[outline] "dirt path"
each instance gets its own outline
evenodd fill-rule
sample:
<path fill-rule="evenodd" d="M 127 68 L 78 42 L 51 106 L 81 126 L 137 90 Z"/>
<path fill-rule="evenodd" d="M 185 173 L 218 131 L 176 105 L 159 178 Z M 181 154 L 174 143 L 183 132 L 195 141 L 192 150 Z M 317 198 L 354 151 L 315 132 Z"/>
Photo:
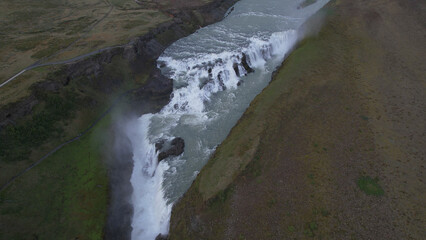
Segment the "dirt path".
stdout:
<path fill-rule="evenodd" d="M 4 82 L 0 84 L 0 88 L 12 81 L 25 72 L 31 70 L 35 68 L 46 66 L 57 65 L 65 64 L 80 60 L 85 58 L 99 53 L 106 50 L 117 47 L 122 47 L 120 46 L 114 46 L 96 50 L 92 52 L 85 54 L 69 59 L 60 61 L 50 62 L 45 62 L 50 59 L 51 59 L 60 54 L 68 50 L 73 46 L 79 41 L 87 36 L 93 28 L 97 26 L 101 22 L 108 17 L 115 7 L 107 1 L 105 1 L 110 8 L 107 13 L 93 24 L 86 29 L 84 34 L 64 48 L 49 56 L 36 62 L 25 68 L 13 76 L 8 79 Z"/>

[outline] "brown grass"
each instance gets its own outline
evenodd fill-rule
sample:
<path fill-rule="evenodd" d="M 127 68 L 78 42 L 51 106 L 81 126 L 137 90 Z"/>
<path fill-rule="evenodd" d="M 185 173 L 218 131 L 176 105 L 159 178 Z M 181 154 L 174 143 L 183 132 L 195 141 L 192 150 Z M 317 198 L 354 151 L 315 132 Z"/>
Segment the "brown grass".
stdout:
<path fill-rule="evenodd" d="M 426 209 L 421 202 L 425 199 L 424 169 L 426 112 L 425 79 L 425 63 L 421 60 L 425 52 L 425 37 L 422 30 L 424 14 L 415 9 L 425 9 L 423 1 L 393 1 L 334 1 L 329 4 L 327 20 L 319 35 L 306 40 L 288 58 L 271 83 L 252 103 L 244 115 L 201 172 L 188 192 L 174 208 L 171 223 L 171 239 L 376 239 L 421 239 L 425 234 Z M 384 196 L 367 195 L 356 184 L 361 176 L 377 177 L 378 183 L 384 190 Z M 224 214 L 210 215 L 211 208 L 205 199 L 213 199 L 229 186 L 234 189 L 223 204 Z M 238 149 L 251 146 L 246 154 L 238 155 Z M 248 170 L 242 171 L 249 161 Z"/>
<path fill-rule="evenodd" d="M 62 1 L 51 0 L 45 1 L 15 1 L 7 0 L 0 3 L 0 20 L 2 24 L 0 28 L 2 35 L 0 39 L 0 82 L 4 82 L 18 72 L 40 59 L 44 61 L 60 61 L 81 55 L 101 48 L 128 43 L 131 39 L 142 35 L 159 24 L 171 19 L 155 6 L 146 7 L 131 0 L 115 0 L 110 7 L 107 1 L 97 1 L 93 0 L 85 1 L 78 0 Z M 108 14 L 112 6 L 112 11 Z"/>

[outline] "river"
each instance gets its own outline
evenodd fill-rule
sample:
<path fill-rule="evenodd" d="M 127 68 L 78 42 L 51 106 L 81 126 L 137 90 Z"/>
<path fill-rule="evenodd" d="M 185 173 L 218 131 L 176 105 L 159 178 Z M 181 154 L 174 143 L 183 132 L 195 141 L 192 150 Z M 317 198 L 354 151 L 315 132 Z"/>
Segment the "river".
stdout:
<path fill-rule="evenodd" d="M 127 127 L 127 133 L 132 143 L 134 166 L 131 181 L 133 192 L 131 200 L 135 211 L 132 220 L 132 240 L 154 239 L 159 233 L 167 235 L 172 205 L 189 187 L 218 145 L 222 142 L 253 99 L 270 82 L 272 72 L 280 65 L 299 39 L 298 28 L 312 15 L 326 4 L 328 0 L 320 0 L 301 9 L 301 0 L 242 0 L 229 10 L 221 22 L 203 28 L 188 37 L 179 40 L 166 49 L 158 60 L 158 66 L 164 75 L 174 79 L 174 88 L 170 102 L 159 113 L 142 115 L 137 121 Z M 185 152 L 179 156 L 170 157 L 159 162 L 155 144 L 161 141 L 172 141 L 176 136 L 185 140 Z"/>

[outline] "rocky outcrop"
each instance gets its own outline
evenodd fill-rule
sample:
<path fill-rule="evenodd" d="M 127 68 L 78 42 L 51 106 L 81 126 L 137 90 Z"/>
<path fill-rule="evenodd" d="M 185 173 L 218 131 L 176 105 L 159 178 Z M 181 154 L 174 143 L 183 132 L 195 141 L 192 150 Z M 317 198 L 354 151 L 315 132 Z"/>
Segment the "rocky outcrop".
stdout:
<path fill-rule="evenodd" d="M 79 77 L 88 75 L 99 76 L 102 72 L 105 65 L 110 63 L 113 56 L 120 55 L 132 65 L 133 71 L 138 72 L 155 67 L 155 61 L 170 44 L 181 38 L 187 36 L 199 28 L 213 23 L 222 19 L 225 13 L 237 0 L 222 0 L 218 1 L 214 1 L 204 6 L 188 9 L 182 9 L 168 10 L 168 13 L 174 17 L 171 21 L 161 24 L 150 32 L 140 37 L 135 39 L 123 47 L 111 48 L 87 59 L 82 60 L 75 63 L 68 64 L 66 68 L 66 74 L 68 79 L 74 79 Z"/>
<path fill-rule="evenodd" d="M 39 101 L 34 94 L 33 94 L 28 97 L 24 99 L 21 101 L 9 104 L 1 108 L 0 109 L 0 132 L 5 127 L 9 125 L 14 125 L 18 121 L 24 116 L 28 115 L 32 112 L 32 108 L 39 103 Z"/>
<path fill-rule="evenodd" d="M 251 73 L 255 71 L 248 65 L 246 54 L 243 53 L 242 59 L 241 61 L 242 65 L 247 72 L 247 73 Z"/>
<path fill-rule="evenodd" d="M 166 140 L 161 140 L 155 144 L 156 150 L 156 151 L 160 151 L 159 155 L 158 156 L 158 161 L 161 161 L 171 156 L 177 156 L 181 155 L 184 151 L 185 144 L 183 139 L 179 137 L 175 138 L 169 142 L 164 141 Z"/>
<path fill-rule="evenodd" d="M 166 235 L 160 234 L 154 239 L 157 240 L 168 240 L 168 236 Z"/>

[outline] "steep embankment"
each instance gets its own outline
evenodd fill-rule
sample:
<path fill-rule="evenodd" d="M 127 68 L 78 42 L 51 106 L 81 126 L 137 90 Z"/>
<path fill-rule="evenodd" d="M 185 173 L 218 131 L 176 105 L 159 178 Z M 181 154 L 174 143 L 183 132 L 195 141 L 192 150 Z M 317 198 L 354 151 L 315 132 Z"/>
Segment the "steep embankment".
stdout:
<path fill-rule="evenodd" d="M 189 1 L 185 3 L 198 3 L 193 6 L 178 5 L 173 0 L 173 6 L 163 10 L 172 15 L 172 21 L 159 24 L 147 34 L 124 46 L 111 49 L 79 61 L 60 66 L 39 68 L 20 76 L 22 85 L 14 85 L 21 90 L 29 90 L 25 97 L 15 97 L 17 89 L 3 87 L 0 93 L 2 97 L 6 96 L 7 104 L 2 101 L 0 105 L 0 194 L 0 239 L 7 239 L 99 239 L 103 237 L 110 239 L 126 239 L 129 233 L 131 210 L 127 201 L 132 163 L 127 146 L 116 146 L 114 141 L 118 139 L 126 144 L 121 133 L 113 131 L 114 120 L 108 115 L 89 131 L 85 130 L 120 99 L 121 114 L 138 114 L 157 111 L 169 101 L 169 96 L 172 90 L 172 80 L 164 77 L 156 67 L 156 59 L 169 44 L 182 37 L 189 35 L 200 27 L 221 20 L 227 10 L 236 0 L 219 0 L 217 1 Z M 56 147 L 81 133 L 85 134 L 47 158 L 40 164 L 11 182 L 12 177 L 20 173 Z M 111 208 L 106 234 L 105 232 L 108 203 Z M 34 77 L 39 78 L 34 85 L 24 81 Z M 112 166 L 109 170 L 104 164 L 107 158 Z M 107 175 L 114 184 L 109 186 Z"/>
<path fill-rule="evenodd" d="M 270 85 L 255 99 L 224 142 L 220 146 L 184 196 L 174 207 L 171 220 L 170 239 L 281 239 L 300 238 L 337 239 L 422 239 L 425 235 L 426 209 L 423 204 L 426 194 L 424 161 L 426 138 L 426 129 L 425 52 L 425 2 L 419 1 L 387 0 L 359 1 L 331 1 L 325 9 L 326 20 L 319 34 L 302 42 L 277 72 Z"/>

